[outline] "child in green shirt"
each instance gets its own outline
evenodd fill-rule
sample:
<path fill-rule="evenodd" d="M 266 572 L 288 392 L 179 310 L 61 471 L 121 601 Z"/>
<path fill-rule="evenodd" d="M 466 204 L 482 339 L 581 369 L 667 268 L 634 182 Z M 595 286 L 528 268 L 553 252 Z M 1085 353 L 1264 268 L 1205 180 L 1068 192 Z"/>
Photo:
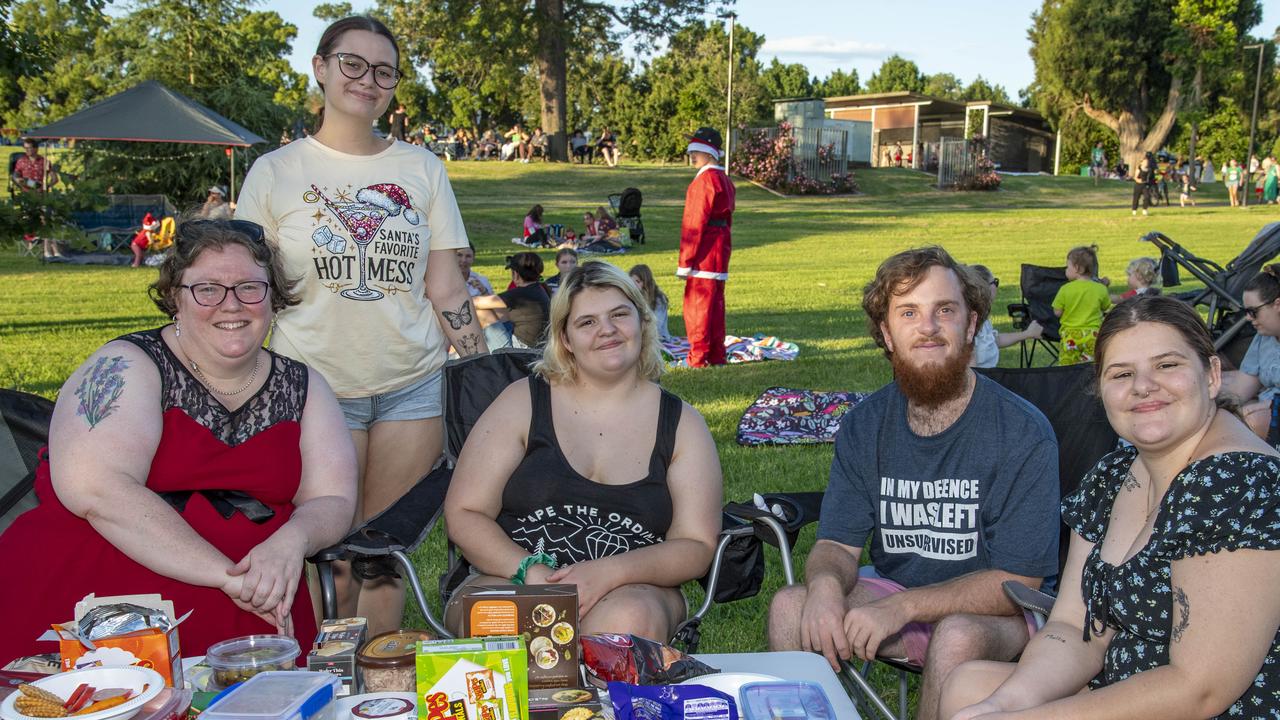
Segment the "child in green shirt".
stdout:
<path fill-rule="evenodd" d="M 1068 253 L 1066 268 L 1067 283 L 1060 288 L 1052 303 L 1055 313 L 1060 319 L 1060 345 L 1059 362 L 1063 365 L 1092 362 L 1097 334 L 1105 311 L 1112 305 L 1106 286 L 1097 278 L 1098 270 L 1097 245 L 1076 247 Z"/>

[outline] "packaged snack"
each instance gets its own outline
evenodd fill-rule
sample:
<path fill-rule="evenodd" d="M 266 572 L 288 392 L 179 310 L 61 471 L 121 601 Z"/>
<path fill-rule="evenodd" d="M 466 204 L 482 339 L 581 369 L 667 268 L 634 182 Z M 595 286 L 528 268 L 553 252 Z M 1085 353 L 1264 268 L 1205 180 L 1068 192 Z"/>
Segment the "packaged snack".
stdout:
<path fill-rule="evenodd" d="M 73 621 L 54 626 L 39 639 L 58 641 L 63 671 L 92 667 L 137 666 L 152 668 L 160 673 L 168 687 L 183 687 L 183 679 L 178 626 L 192 613 L 176 617 L 172 602 L 162 600 L 159 594 L 98 597 L 90 594 L 76 604 Z"/>
<path fill-rule="evenodd" d="M 350 720 L 412 720 L 417 716 L 415 703 L 407 699 L 393 696 L 389 693 L 371 695 L 354 705 L 349 712 Z M 334 720 L 347 720 L 344 718 L 338 718 Z"/>
<path fill-rule="evenodd" d="M 739 716 L 735 699 L 726 694 L 710 688 L 694 684 L 688 685 L 668 685 L 640 686 L 619 682 L 608 682 L 608 690 L 615 720 L 738 720 Z"/>
<path fill-rule="evenodd" d="M 530 690 L 529 711 L 530 720 L 600 720 L 604 718 L 602 705 L 596 688 L 571 688 Z"/>
<path fill-rule="evenodd" d="M 328 672 L 338 677 L 342 683 L 338 695 L 345 696 L 362 692 L 356 659 L 357 651 L 365 645 L 367 623 L 364 618 L 349 618 L 336 620 L 325 620 L 321 625 L 314 649 L 307 655 L 307 670 Z"/>
<path fill-rule="evenodd" d="M 432 640 L 432 634 L 422 630 L 407 630 L 403 629 L 380 634 L 369 641 L 360 651 L 356 658 L 361 677 L 361 689 L 366 692 L 415 692 L 415 649 L 418 642 Z"/>
<path fill-rule="evenodd" d="M 453 718 L 471 720 L 528 720 L 528 668 L 524 643 L 520 636 L 425 641 L 418 644 L 416 660 L 417 682 L 418 718 L 422 720 L 444 720 Z"/>
<path fill-rule="evenodd" d="M 238 637 L 216 643 L 208 648 L 205 661 L 213 671 L 209 689 L 222 689 L 247 680 L 262 672 L 294 670 L 300 647 L 294 638 L 282 635 L 263 634 Z"/>
<path fill-rule="evenodd" d="M 836 718 L 835 712 L 824 690 L 817 684 L 799 681 L 747 683 L 739 691 L 742 720 L 832 720 Z"/>
<path fill-rule="evenodd" d="M 581 637 L 583 661 L 591 681 L 601 687 L 612 681 L 641 685 L 673 684 L 720 671 L 671 647 L 637 636 L 604 633 Z"/>
<path fill-rule="evenodd" d="M 464 587 L 461 597 L 463 612 L 463 635 L 471 637 L 518 635 L 525 637 L 528 651 L 529 684 L 530 688 L 563 688 L 580 686 L 580 678 L 577 668 L 580 654 L 577 634 L 578 618 L 577 586 L 565 584 L 545 585 L 475 585 Z"/>

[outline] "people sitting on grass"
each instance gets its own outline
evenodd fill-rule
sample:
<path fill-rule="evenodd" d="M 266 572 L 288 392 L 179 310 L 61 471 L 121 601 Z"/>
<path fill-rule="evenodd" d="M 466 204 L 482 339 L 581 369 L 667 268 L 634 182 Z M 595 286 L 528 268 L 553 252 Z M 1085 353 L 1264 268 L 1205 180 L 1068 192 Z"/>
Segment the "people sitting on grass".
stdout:
<path fill-rule="evenodd" d="M 870 333 L 892 363 L 895 380 L 848 411 L 838 432 L 829 483 L 822 504 L 816 542 L 805 564 L 806 584 L 785 587 L 772 598 L 767 636 L 771 649 L 820 651 L 836 669 L 842 659 L 887 657 L 905 661 L 924 669 L 917 718 L 934 719 L 943 679 L 962 662 L 978 659 L 1012 660 L 1036 628 L 1032 615 L 1025 615 L 1004 596 L 1002 582 L 1015 579 L 1035 588 L 1058 571 L 1058 447 L 1048 420 L 1031 404 L 969 368 L 975 334 L 990 309 L 990 291 L 939 246 L 904 251 L 883 262 L 862 295 Z M 869 537 L 871 563 L 858 569 Z"/>
<path fill-rule="evenodd" d="M 520 123 L 516 123 L 504 136 L 506 140 L 502 148 L 501 160 L 517 160 L 522 163 L 528 163 L 532 152 L 529 134 L 525 132 Z"/>
<path fill-rule="evenodd" d="M 467 248 L 459 248 L 456 252 L 459 270 L 467 284 L 468 292 L 472 299 L 472 305 L 485 337 L 486 345 L 490 350 L 512 346 L 513 326 L 508 317 L 508 309 L 505 303 L 496 295 L 488 279 L 472 270 L 475 256 L 474 246 L 469 244 Z"/>
<path fill-rule="evenodd" d="M 672 338 L 668 327 L 669 301 L 667 297 L 657 285 L 653 273 L 647 264 L 636 264 L 629 271 L 629 275 L 638 288 L 655 317 L 655 324 L 661 341 Z"/>
<path fill-rule="evenodd" d="M 1160 289 L 1156 285 L 1158 278 L 1159 263 L 1154 259 L 1149 257 L 1141 257 L 1131 261 L 1127 267 L 1126 272 L 1128 289 L 1122 293 L 1111 293 L 1110 298 L 1112 303 L 1117 303 L 1135 296 L 1149 294 L 1160 294 Z"/>
<path fill-rule="evenodd" d="M 1065 273 L 1068 282 L 1060 287 L 1052 302 L 1054 313 L 1061 320 L 1059 333 L 1061 340 L 1059 362 L 1064 365 L 1093 362 L 1094 342 L 1105 311 L 1112 306 L 1106 285 L 1098 276 L 1097 245 L 1075 247 L 1068 253 Z"/>
<path fill-rule="evenodd" d="M 544 247 L 550 244 L 549 237 L 543 223 L 544 207 L 536 203 L 528 212 L 523 221 L 523 241 L 525 245 L 536 247 Z"/>
<path fill-rule="evenodd" d="M 536 347 L 542 345 L 549 318 L 550 306 L 549 294 L 541 282 L 544 264 L 539 255 L 533 252 L 520 252 L 508 258 L 506 267 L 511 271 L 511 287 L 498 295 L 508 309 L 508 317 L 512 323 L 514 336 L 525 347 Z"/>
<path fill-rule="evenodd" d="M 700 413 L 656 383 L 663 367 L 654 320 L 639 292 L 622 270 L 595 260 L 571 272 L 554 298 L 548 344 L 533 376 L 510 385 L 481 417 L 463 447 L 444 506 L 450 537 L 473 568 L 468 583 L 568 583 L 577 585 L 581 633 L 630 633 L 666 642 L 687 611 L 679 586 L 706 573 L 713 556 L 721 523 L 722 477 L 714 442 Z M 456 594 L 446 609 L 446 626 L 461 630 L 461 610 Z"/>
<path fill-rule="evenodd" d="M 529 140 L 529 157 L 538 156 L 542 157 L 544 160 L 548 159 L 549 137 L 546 135 L 541 127 L 536 127 L 532 135 Z"/>
<path fill-rule="evenodd" d="M 231 219 L 233 207 L 227 202 L 225 189 L 218 185 L 214 185 L 209 188 L 206 200 L 199 211 L 199 216 L 207 219 L 222 220 Z"/>
<path fill-rule="evenodd" d="M 1237 371 L 1226 373 L 1226 392 L 1243 402 L 1242 414 L 1251 429 L 1261 437 L 1266 438 L 1275 420 L 1272 409 L 1275 396 L 1280 392 L 1280 302 L 1280 264 L 1270 264 L 1246 284 L 1243 294 L 1244 310 L 1256 333 Z"/>
<path fill-rule="evenodd" d="M 985 662 L 963 664 L 946 678 L 941 716 L 953 720 L 1026 717 L 1097 718 L 1256 718 L 1280 716 L 1280 605 L 1274 593 L 1280 582 L 1280 497 L 1276 490 L 1280 455 L 1255 436 L 1223 400 L 1220 364 L 1207 329 L 1192 306 L 1169 296 L 1142 296 L 1123 302 L 1106 318 L 1097 339 L 1097 387 L 1111 425 L 1129 445 L 1103 457 L 1062 505 L 1062 518 L 1073 532 L 1060 590 L 1047 623 L 1027 645 L 1017 664 Z"/>
<path fill-rule="evenodd" d="M 557 252 L 555 258 L 555 263 L 557 270 L 557 274 L 547 279 L 545 283 L 546 287 L 554 294 L 570 271 L 577 267 L 579 258 L 578 253 L 574 248 L 562 247 Z"/>
<path fill-rule="evenodd" d="M 317 629 L 305 578 L 304 558 L 342 539 L 355 513 L 356 453 L 326 378 L 301 363 L 262 349 L 276 312 L 298 302 L 281 261 L 253 223 L 196 219 L 178 224 L 174 246 L 151 287 L 152 299 L 172 324 L 115 338 L 95 351 L 64 383 L 50 426 L 48 454 L 41 459 L 34 483 L 39 505 L 19 516 L 0 538 L 0 559 L 13 568 L 37 562 L 50 570 L 23 574 L 21 591 L 0 592 L 0 606 L 10 630 L 0 635 L 0 658 L 15 658 L 48 651 L 36 638 L 54 622 L 65 621 L 82 597 L 154 592 L 204 620 L 182 626 L 183 647 L 194 656 L 227 637 L 285 631 L 309 647 Z"/>
<path fill-rule="evenodd" d="M 490 159 L 497 156 L 500 146 L 497 135 L 494 129 L 490 127 L 483 132 L 476 146 L 476 159 Z"/>
<path fill-rule="evenodd" d="M 1039 322 L 1032 319 L 1024 330 L 1011 332 L 997 332 L 989 315 L 980 326 L 975 337 L 975 345 L 972 363 L 974 367 L 988 368 L 998 366 L 1001 349 L 1022 342 L 1042 337 L 1043 328 Z M 988 289 L 993 308 L 1000 282 L 985 265 L 972 265 L 971 269 Z"/>
<path fill-rule="evenodd" d="M 131 267 L 141 267 L 146 252 L 153 240 L 153 234 L 160 229 L 160 221 L 154 217 L 151 212 L 147 212 L 142 219 L 141 227 L 131 240 L 130 249 L 134 257 Z"/>

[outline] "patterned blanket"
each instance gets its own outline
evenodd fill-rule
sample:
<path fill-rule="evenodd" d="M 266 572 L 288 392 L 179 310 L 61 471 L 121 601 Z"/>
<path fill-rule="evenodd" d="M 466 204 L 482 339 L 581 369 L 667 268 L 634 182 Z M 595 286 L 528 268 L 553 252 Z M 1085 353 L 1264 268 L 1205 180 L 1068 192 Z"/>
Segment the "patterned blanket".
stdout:
<path fill-rule="evenodd" d="M 728 363 L 734 364 L 767 360 L 795 360 L 800 352 L 797 344 L 780 340 L 776 337 L 758 334 L 750 338 L 729 335 L 725 336 L 726 358 Z M 689 350 L 689 344 L 686 337 L 673 336 L 662 341 L 663 356 L 669 367 L 687 367 L 687 357 Z"/>
<path fill-rule="evenodd" d="M 825 392 L 777 387 L 766 389 L 746 411 L 738 425 L 737 442 L 743 446 L 812 444 L 833 442 L 842 418 L 847 411 L 867 397 L 869 393 L 842 391 Z"/>

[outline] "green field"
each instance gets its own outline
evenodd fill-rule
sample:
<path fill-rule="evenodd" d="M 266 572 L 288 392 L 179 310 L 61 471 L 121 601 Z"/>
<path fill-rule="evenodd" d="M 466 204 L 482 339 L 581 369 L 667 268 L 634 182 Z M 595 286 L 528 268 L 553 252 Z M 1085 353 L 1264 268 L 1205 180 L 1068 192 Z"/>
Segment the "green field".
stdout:
<path fill-rule="evenodd" d="M 1123 282 L 1126 263 L 1153 250 L 1139 236 L 1157 229 L 1198 254 L 1224 264 L 1236 255 L 1265 223 L 1280 219 L 1276 207 L 1228 208 L 1222 185 L 1211 185 L 1197 196 L 1198 208 L 1159 207 L 1147 218 L 1129 216 L 1129 184 L 1111 181 L 1098 188 L 1087 178 L 1006 177 L 1000 192 L 962 194 L 933 190 L 929 176 L 904 169 L 858 171 L 862 194 L 854 197 L 782 199 L 744 182 L 739 182 L 731 276 L 727 289 L 727 330 L 736 335 L 769 334 L 800 344 L 799 360 L 671 372 L 662 383 L 701 410 L 715 436 L 725 477 L 726 498 L 742 500 L 755 491 L 820 490 L 825 486 L 831 448 L 741 448 L 733 441 L 740 414 L 767 387 L 872 390 L 889 380 L 888 366 L 866 333 L 859 293 L 880 260 L 894 251 L 924 244 L 943 244 L 961 261 L 986 264 L 1002 279 L 995 320 L 998 329 L 1009 329 L 1003 306 L 1018 299 L 1018 264 L 1062 265 L 1071 246 L 1097 243 L 1104 274 Z M 681 283 L 673 276 L 684 189 L 693 174 L 686 166 L 626 166 L 619 168 L 455 162 L 448 167 L 470 236 L 479 249 L 476 270 L 505 285 L 504 257 L 512 253 L 523 215 L 536 202 L 546 207 L 546 220 L 580 228 L 582 212 L 607 203 L 607 195 L 632 185 L 644 190 L 643 216 L 650 242 L 614 260 L 624 268 L 636 263 L 649 263 L 672 302 L 672 332 L 680 334 Z M 164 320 L 145 297 L 155 270 L 119 268 L 90 269 L 41 264 L 6 248 L 0 260 L 0 385 L 54 397 L 65 377 L 98 345 L 119 334 L 158 325 Z M 765 588 L 758 598 L 714 608 L 705 627 L 703 651 L 747 651 L 764 649 L 764 614 L 770 594 L 781 582 L 781 569 L 773 552 Z M 419 551 L 425 581 L 438 573 L 430 553 Z M 802 557 L 814 540 L 812 528 L 801 536 L 797 557 Z M 1016 364 L 1016 348 L 1009 348 L 1001 364 Z M 428 541 L 439 557 L 442 538 Z"/>

